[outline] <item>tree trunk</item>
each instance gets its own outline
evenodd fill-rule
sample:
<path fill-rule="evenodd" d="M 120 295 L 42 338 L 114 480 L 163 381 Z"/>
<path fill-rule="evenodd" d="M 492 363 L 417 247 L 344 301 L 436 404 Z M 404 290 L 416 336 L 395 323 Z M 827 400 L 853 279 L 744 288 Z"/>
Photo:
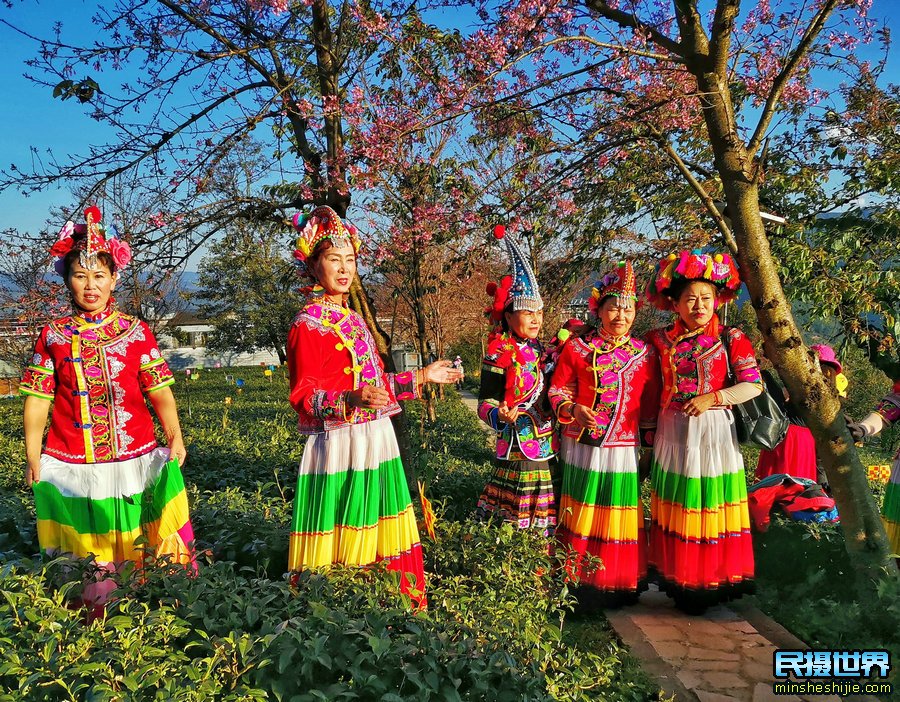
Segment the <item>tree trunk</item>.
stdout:
<path fill-rule="evenodd" d="M 823 376 L 813 363 L 794 320 L 790 303 L 785 296 L 760 215 L 755 159 L 745 151 L 733 126 L 723 117 L 730 113 L 723 107 L 728 94 L 715 76 L 700 73 L 697 86 L 710 104 L 704 115 L 731 220 L 741 271 L 757 316 L 757 324 L 763 336 L 766 357 L 773 363 L 815 437 L 817 456 L 823 462 L 840 514 L 846 547 L 862 584 L 869 585 L 882 577 L 884 567 L 891 565 L 889 546 L 882 522 L 867 482 L 865 473 L 842 417 L 836 392 L 827 387 Z"/>

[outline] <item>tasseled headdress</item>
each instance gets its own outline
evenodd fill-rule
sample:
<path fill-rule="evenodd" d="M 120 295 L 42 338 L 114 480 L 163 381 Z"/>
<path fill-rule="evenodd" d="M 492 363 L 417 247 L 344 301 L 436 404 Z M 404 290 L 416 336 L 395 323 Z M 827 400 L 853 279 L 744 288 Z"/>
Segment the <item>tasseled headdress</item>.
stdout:
<path fill-rule="evenodd" d="M 499 323 L 502 318 L 504 310 L 509 306 L 512 311 L 528 310 L 533 311 L 543 310 L 543 305 L 536 278 L 523 251 L 512 237 L 507 235 L 504 225 L 497 225 L 494 229 L 494 237 L 505 242 L 512 266 L 512 275 L 504 276 L 499 283 L 490 282 L 487 287 L 487 294 L 494 298 L 493 304 L 485 310 L 486 315 L 495 323 Z"/>
<path fill-rule="evenodd" d="M 602 300 L 609 296 L 616 298 L 618 307 L 629 309 L 638 306 L 637 284 L 632 264 L 628 259 L 619 262 L 615 267 L 594 284 L 588 304 L 589 311 L 596 317 L 599 312 L 599 307 Z"/>
<path fill-rule="evenodd" d="M 74 249 L 80 251 L 79 264 L 87 270 L 95 270 L 99 267 L 98 253 L 103 252 L 110 254 L 115 264 L 116 270 L 121 270 L 127 266 L 132 257 L 130 245 L 126 242 L 119 239 L 114 226 L 106 227 L 101 221 L 101 213 L 98 207 L 90 206 L 84 212 L 86 223 L 77 225 L 69 220 L 60 230 L 58 239 L 50 249 L 50 253 L 58 259 L 55 265 L 56 271 L 63 275 L 63 261 L 66 255 Z"/>
<path fill-rule="evenodd" d="M 681 280 L 689 281 L 700 280 L 711 283 L 717 288 L 719 305 L 735 300 L 741 282 L 739 272 L 731 256 L 726 253 L 707 254 L 698 250 L 690 251 L 685 250 L 677 254 L 672 254 L 660 260 L 656 267 L 656 274 L 647 287 L 647 299 L 660 310 L 674 311 L 673 300 L 667 293 L 675 282 Z"/>

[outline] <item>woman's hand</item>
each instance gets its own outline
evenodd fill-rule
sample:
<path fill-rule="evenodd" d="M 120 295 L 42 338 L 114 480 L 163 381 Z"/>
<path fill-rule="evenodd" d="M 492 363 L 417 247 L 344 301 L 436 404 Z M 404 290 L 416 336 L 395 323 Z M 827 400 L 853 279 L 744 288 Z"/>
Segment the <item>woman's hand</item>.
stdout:
<path fill-rule="evenodd" d="M 438 360 L 422 368 L 422 373 L 424 382 L 443 384 L 451 384 L 460 381 L 464 376 L 462 369 L 454 367 L 452 361 L 446 360 Z"/>
<path fill-rule="evenodd" d="M 35 461 L 29 460 L 26 464 L 24 476 L 26 485 L 29 487 L 35 482 L 40 482 L 40 461 L 39 459 Z"/>
<path fill-rule="evenodd" d="M 349 406 L 353 408 L 370 409 L 379 409 L 387 406 L 390 400 L 389 394 L 385 389 L 373 386 L 365 385 L 347 393 L 346 401 Z"/>
<path fill-rule="evenodd" d="M 698 416 L 714 406 L 716 401 L 715 397 L 715 393 L 706 393 L 695 397 L 686 402 L 682 407 L 682 411 L 690 416 Z"/>
<path fill-rule="evenodd" d="M 513 407 L 511 410 L 505 401 L 501 403 L 498 409 L 498 419 L 502 422 L 508 424 L 513 424 L 516 420 L 519 414 L 518 407 Z"/>
<path fill-rule="evenodd" d="M 187 451 L 182 438 L 180 435 L 169 441 L 169 459 L 176 458 L 178 459 L 179 468 L 183 468 L 186 462 Z"/>
<path fill-rule="evenodd" d="M 572 412 L 572 415 L 576 423 L 584 429 L 593 429 L 596 425 L 596 413 L 590 408 L 582 404 L 576 404 Z"/>

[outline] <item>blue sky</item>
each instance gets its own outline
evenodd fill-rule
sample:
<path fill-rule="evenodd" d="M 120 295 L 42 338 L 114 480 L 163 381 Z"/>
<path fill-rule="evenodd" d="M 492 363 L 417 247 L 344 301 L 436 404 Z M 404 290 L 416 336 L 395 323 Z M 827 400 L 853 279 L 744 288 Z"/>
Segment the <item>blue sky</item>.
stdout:
<path fill-rule="evenodd" d="M 25 170 L 32 162 L 31 146 L 36 147 L 39 156 L 46 158 L 48 149 L 63 157 L 68 153 L 82 152 L 91 144 L 101 143 L 108 138 L 107 129 L 85 116 L 84 107 L 73 100 L 63 101 L 52 98 L 50 89 L 37 86 L 23 77 L 26 68 L 24 61 L 34 55 L 36 44 L 4 25 L 0 25 L 0 46 L 4 47 L 0 61 L 0 89 L 5 98 L 4 109 L 0 113 L 0 163 L 5 167 L 14 162 Z M 55 21 L 61 21 L 67 38 L 73 32 L 84 33 L 86 42 L 97 31 L 89 20 L 98 5 L 94 0 L 27 0 L 13 4 L 12 8 L 0 8 L 0 18 L 35 35 L 47 35 Z M 0 192 L 0 205 L 5 213 L 0 228 L 15 228 L 21 231 L 57 230 L 61 223 L 45 224 L 50 206 L 71 205 L 72 197 L 67 190 L 52 190 L 26 197 L 15 191 Z M 874 0 L 872 17 L 883 18 L 891 27 L 900 26 L 900 4 L 893 0 Z M 890 81 L 900 83 L 900 63 L 897 58 L 899 48 L 892 49 Z M 111 75 L 99 76 L 110 80 Z"/>

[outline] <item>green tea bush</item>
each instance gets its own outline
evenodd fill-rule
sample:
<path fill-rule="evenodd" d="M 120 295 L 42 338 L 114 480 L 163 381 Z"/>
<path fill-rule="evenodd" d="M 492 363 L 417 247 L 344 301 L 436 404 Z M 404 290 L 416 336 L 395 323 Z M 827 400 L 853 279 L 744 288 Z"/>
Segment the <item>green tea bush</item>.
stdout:
<path fill-rule="evenodd" d="M 197 575 L 162 562 L 137 573 L 122 572 L 120 588 L 103 616 L 87 625 L 84 611 L 70 608 L 90 563 L 54 562 L 38 566 L 27 559 L 38 551 L 31 493 L 22 484 L 21 399 L 0 407 L 0 480 L 0 647 L 0 700 L 383 700 L 649 700 L 659 691 L 644 677 L 601 619 L 572 623 L 567 617 L 572 601 L 542 537 L 503 526 L 473 523 L 468 518 L 493 466 L 487 435 L 452 390 L 437 405 L 437 423 L 421 432 L 419 403 L 408 403 L 415 464 L 420 474 L 430 476 L 429 494 L 438 506 L 437 541 L 424 540 L 429 604 L 427 610 L 416 614 L 399 590 L 398 576 L 378 566 L 305 572 L 289 583 L 285 576 L 294 481 L 305 441 L 295 432 L 295 416 L 287 401 L 287 383 L 278 370 L 270 383 L 258 368 L 227 370 L 246 381 L 242 394 L 225 381 L 225 370 L 203 370 L 199 379 L 175 385 L 189 454 L 185 472 L 194 529 L 202 555 Z"/>

